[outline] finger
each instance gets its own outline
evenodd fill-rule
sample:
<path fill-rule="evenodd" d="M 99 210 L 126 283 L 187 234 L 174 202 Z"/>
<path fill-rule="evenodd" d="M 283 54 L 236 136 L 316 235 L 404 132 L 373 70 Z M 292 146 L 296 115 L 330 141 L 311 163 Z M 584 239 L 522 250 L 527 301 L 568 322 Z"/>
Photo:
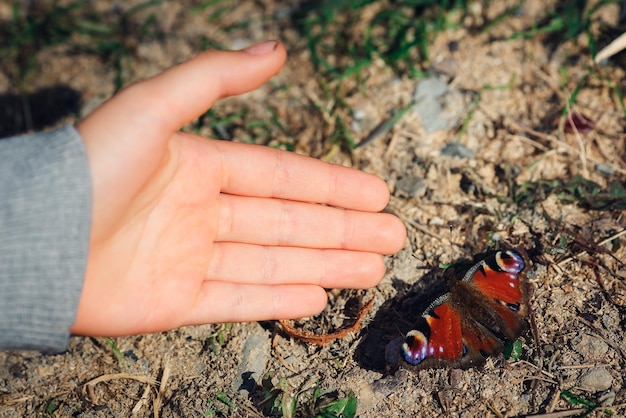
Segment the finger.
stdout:
<path fill-rule="evenodd" d="M 387 205 L 389 198 L 389 191 L 385 182 L 376 176 L 342 166 L 327 163 L 307 157 L 284 151 L 247 144 L 218 141 L 213 142 L 220 149 L 224 164 L 223 183 L 222 189 L 225 193 L 263 197 L 275 197 L 285 199 L 321 203 L 334 206 L 369 211 L 380 211 Z"/>
<path fill-rule="evenodd" d="M 234 196 L 222 194 L 220 198 L 220 211 L 216 241 L 221 242 L 236 242 L 263 245 L 337 249 L 371 252 L 383 254 L 391 254 L 398 251 L 404 244 L 404 227 L 400 220 L 391 214 L 364 212 L 340 209 L 327 206 L 282 200 Z"/>
<path fill-rule="evenodd" d="M 186 325 L 227 322 L 237 322 L 299 318 L 317 314 L 323 310 L 327 302 L 326 292 L 321 287 L 310 285 L 290 285 L 262 286 L 211 281 L 207 281 L 203 285 L 201 293 L 188 318 Z"/>
<path fill-rule="evenodd" d="M 257 45 L 248 50 L 234 51 L 208 51 L 200 53 L 193 58 L 150 78 L 131 85 L 121 91 L 80 124 L 80 130 L 103 131 L 108 138 L 127 137 L 129 128 L 144 137 L 152 138 L 155 134 L 162 138 L 167 138 L 182 126 L 205 112 L 217 99 L 250 91 L 257 88 L 278 72 L 286 60 L 286 51 L 280 43 L 273 41 Z M 249 52 L 264 46 L 269 49 L 262 54 Z"/>
<path fill-rule="evenodd" d="M 278 284 L 311 284 L 326 288 L 358 288 L 363 289 L 375 286 L 384 277 L 385 267 L 382 255 L 370 253 L 334 250 L 321 250 L 287 247 L 270 247 L 244 244 L 223 243 L 215 245 L 207 275 L 207 279 L 236 283 L 273 285 Z"/>
<path fill-rule="evenodd" d="M 256 89 L 276 74 L 286 61 L 286 52 L 283 46 L 274 40 L 239 51 L 208 51 L 200 54 L 190 61 L 185 62 L 158 76 L 145 85 L 145 89 L 154 89 L 156 94 L 163 94 L 167 100 L 161 102 L 161 109 L 154 109 L 160 115 L 167 114 L 170 126 L 175 129 L 203 114 L 217 99 L 240 94 Z M 263 54 L 249 52 L 260 49 L 265 49 Z"/>

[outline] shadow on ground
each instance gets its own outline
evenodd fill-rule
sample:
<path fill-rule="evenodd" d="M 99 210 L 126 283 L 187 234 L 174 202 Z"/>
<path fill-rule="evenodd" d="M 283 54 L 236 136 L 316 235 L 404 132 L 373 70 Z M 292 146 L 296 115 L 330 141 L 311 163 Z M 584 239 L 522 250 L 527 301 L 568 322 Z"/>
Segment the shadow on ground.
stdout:
<path fill-rule="evenodd" d="M 31 94 L 0 94 L 0 138 L 8 137 L 32 131 L 39 131 L 45 128 L 52 126 L 64 118 L 78 113 L 81 99 L 80 93 L 69 87 L 61 85 L 41 89 Z"/>
<path fill-rule="evenodd" d="M 362 339 L 355 352 L 355 360 L 362 368 L 386 374 L 394 371 L 387 363 L 385 353 L 388 344 L 393 341 L 404 337 L 413 327 L 416 321 L 434 299 L 448 291 L 448 278 L 459 277 L 473 264 L 471 260 L 464 259 L 456 262 L 450 267 L 444 270 L 437 268 L 431 268 L 413 285 L 409 285 L 402 281 L 394 279 L 392 285 L 396 289 L 398 296 L 387 301 L 381 306 L 373 320 L 362 331 Z"/>

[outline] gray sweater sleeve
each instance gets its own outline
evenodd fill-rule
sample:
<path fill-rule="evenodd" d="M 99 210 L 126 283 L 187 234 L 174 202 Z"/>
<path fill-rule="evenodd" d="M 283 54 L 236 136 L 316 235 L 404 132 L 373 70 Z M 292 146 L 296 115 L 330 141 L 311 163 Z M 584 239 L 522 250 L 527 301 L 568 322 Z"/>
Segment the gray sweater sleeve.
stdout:
<path fill-rule="evenodd" d="M 0 140 L 0 349 L 34 349 L 56 352 L 66 349 L 70 327 L 74 323 L 86 267 L 91 219 L 91 181 L 88 163 L 82 140 L 74 127 L 68 126 L 55 131 Z"/>

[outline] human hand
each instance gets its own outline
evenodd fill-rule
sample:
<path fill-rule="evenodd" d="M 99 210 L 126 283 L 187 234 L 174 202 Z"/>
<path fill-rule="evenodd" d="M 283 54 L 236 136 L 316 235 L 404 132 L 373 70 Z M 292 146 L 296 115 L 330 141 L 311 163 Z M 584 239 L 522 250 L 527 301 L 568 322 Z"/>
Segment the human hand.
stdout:
<path fill-rule="evenodd" d="M 388 202 L 389 194 L 386 184 L 375 176 L 295 154 L 259 146 L 206 139 L 177 130 L 206 111 L 217 99 L 254 90 L 276 73 L 284 63 L 287 55 L 282 44 L 269 42 L 241 51 L 207 51 L 158 75 L 125 88 L 77 125 L 84 140 L 92 174 L 93 192 L 92 223 L 88 263 L 76 321 L 71 331 L 77 334 L 114 336 L 163 331 L 186 325 L 303 317 L 322 311 L 327 301 L 324 288 L 365 288 L 377 285 L 384 273 L 382 254 L 393 254 L 403 246 L 406 232 L 400 220 L 390 214 L 378 213 Z"/>

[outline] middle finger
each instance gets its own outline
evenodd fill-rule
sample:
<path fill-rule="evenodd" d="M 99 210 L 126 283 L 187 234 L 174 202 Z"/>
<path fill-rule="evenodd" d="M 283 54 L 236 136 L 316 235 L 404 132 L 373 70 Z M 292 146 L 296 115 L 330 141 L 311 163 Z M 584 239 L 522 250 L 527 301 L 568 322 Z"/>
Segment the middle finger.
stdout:
<path fill-rule="evenodd" d="M 323 205 L 268 198 L 244 197 L 225 194 L 220 194 L 220 212 L 216 242 L 236 242 L 261 245 L 342 249 L 373 252 L 383 254 L 390 254 L 398 250 L 395 229 L 402 227 L 397 219 L 392 215 L 384 213 L 372 213 L 336 208 Z"/>

